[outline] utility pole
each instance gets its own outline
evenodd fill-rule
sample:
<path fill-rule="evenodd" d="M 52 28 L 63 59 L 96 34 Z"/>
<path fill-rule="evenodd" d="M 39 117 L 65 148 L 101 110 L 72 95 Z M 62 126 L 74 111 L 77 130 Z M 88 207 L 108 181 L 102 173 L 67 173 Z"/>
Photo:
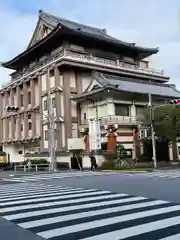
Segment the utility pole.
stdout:
<path fill-rule="evenodd" d="M 48 87 L 48 114 L 49 130 L 48 128 L 49 134 L 49 153 L 51 166 L 51 170 L 54 172 L 56 172 L 57 168 L 56 160 L 56 156 L 55 149 L 56 149 L 55 144 L 55 119 L 54 110 L 52 104 L 51 94 L 50 87 Z M 48 72 L 48 81 L 49 79 L 49 70 Z"/>
<path fill-rule="evenodd" d="M 157 164 L 156 153 L 156 144 L 155 140 L 154 127 L 153 125 L 154 115 L 152 104 L 152 100 L 151 93 L 148 94 L 149 101 L 148 105 L 150 112 L 150 118 L 151 132 L 152 142 L 153 158 L 154 168 L 157 168 Z"/>

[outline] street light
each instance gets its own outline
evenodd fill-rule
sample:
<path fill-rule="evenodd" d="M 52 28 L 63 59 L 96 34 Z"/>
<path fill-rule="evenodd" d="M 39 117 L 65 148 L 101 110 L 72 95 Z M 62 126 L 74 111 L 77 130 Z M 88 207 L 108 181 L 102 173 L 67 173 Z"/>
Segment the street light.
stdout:
<path fill-rule="evenodd" d="M 156 151 L 156 143 L 155 138 L 154 127 L 153 122 L 154 116 L 154 112 L 153 112 L 154 110 L 152 106 L 152 100 L 151 93 L 149 93 L 148 96 L 149 99 L 148 106 L 150 110 L 150 118 L 151 132 L 152 142 L 153 158 L 154 168 L 157 168 L 157 164 Z"/>

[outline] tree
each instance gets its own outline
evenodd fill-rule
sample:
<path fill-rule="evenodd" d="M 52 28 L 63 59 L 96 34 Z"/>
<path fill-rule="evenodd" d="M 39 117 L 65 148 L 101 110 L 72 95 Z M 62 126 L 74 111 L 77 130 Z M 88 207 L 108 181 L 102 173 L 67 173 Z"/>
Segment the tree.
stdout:
<path fill-rule="evenodd" d="M 152 116 L 155 134 L 158 138 L 160 141 L 167 140 L 172 142 L 176 142 L 178 137 L 180 137 L 180 107 L 175 105 L 165 105 L 167 106 L 156 107 L 154 108 Z M 145 109 L 144 113 L 144 124 L 150 124 L 150 109 Z M 176 155 L 177 157 L 177 149 L 173 149 L 175 157 Z"/>
<path fill-rule="evenodd" d="M 176 139 L 176 138 L 180 136 L 180 107 L 176 106 L 168 105 L 160 107 L 158 107 L 154 108 L 152 116 L 154 127 L 155 133 L 158 138 L 162 139 L 166 139 L 171 141 Z M 148 123 L 146 124 L 150 123 L 150 109 L 146 109 L 145 112 L 145 124 Z"/>

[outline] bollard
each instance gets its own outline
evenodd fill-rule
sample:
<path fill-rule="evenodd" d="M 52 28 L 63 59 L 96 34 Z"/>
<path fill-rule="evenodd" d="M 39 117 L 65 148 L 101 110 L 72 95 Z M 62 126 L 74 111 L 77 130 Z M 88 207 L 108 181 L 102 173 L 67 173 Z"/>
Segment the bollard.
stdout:
<path fill-rule="evenodd" d="M 14 172 L 16 172 L 17 168 L 18 167 L 14 166 Z"/>
<path fill-rule="evenodd" d="M 26 172 L 26 165 L 24 165 L 24 172 Z"/>
<path fill-rule="evenodd" d="M 38 170 L 38 165 L 36 165 L 36 173 Z"/>

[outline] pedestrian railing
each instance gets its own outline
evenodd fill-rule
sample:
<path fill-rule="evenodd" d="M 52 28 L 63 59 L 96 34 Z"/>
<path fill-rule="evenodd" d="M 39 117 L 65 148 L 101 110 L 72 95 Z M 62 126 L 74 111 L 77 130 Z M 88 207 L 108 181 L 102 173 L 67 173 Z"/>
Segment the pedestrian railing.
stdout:
<path fill-rule="evenodd" d="M 121 168 L 135 168 L 136 164 L 136 161 L 132 159 L 117 159 L 116 162 L 116 167 L 120 169 Z"/>
<path fill-rule="evenodd" d="M 14 166 L 14 170 L 15 172 L 20 171 L 28 172 L 33 171 L 37 172 L 43 169 L 43 170 L 48 169 L 46 170 L 50 171 L 50 165 L 49 163 L 45 163 L 43 164 L 39 164 L 23 165 L 18 165 Z"/>

